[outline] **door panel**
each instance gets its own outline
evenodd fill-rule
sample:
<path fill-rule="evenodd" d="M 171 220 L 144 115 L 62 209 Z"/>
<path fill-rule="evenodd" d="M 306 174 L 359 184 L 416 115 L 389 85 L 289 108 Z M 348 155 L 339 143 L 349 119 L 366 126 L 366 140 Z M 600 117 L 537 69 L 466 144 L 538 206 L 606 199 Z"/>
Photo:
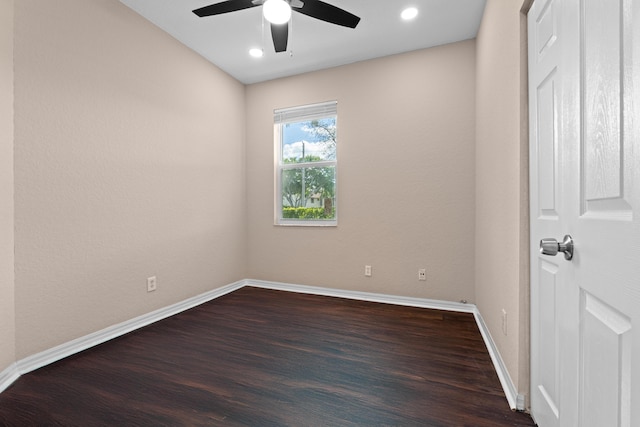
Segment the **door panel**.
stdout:
<path fill-rule="evenodd" d="M 620 1 L 585 0 L 583 5 L 584 13 L 583 35 L 584 57 L 583 64 L 584 98 L 584 111 L 583 122 L 585 133 L 583 140 L 584 148 L 584 193 L 587 201 L 617 199 L 622 196 L 621 167 L 621 139 L 622 133 L 621 124 L 622 118 L 620 106 L 621 100 L 621 28 Z"/>
<path fill-rule="evenodd" d="M 545 367 L 539 371 L 537 388 L 540 395 L 537 399 L 543 398 L 541 403 L 546 406 L 556 420 L 559 416 L 558 410 L 559 380 L 559 356 L 558 303 L 557 276 L 559 270 L 558 266 L 545 260 L 540 260 L 540 270 L 539 274 L 540 284 L 540 293 L 539 300 L 546 303 L 538 304 L 537 315 L 539 322 L 539 326 L 536 339 L 540 350 L 540 366 Z"/>
<path fill-rule="evenodd" d="M 629 380 L 631 376 L 631 323 L 629 318 L 595 297 L 585 292 L 582 297 L 581 360 L 581 368 L 584 380 L 581 390 L 581 426 L 589 427 L 614 426 L 630 426 L 630 397 Z"/>
<path fill-rule="evenodd" d="M 625 76 L 632 69 L 628 54 L 623 52 L 623 38 L 628 31 L 625 25 L 625 16 L 621 13 L 625 4 L 620 1 L 585 0 L 583 4 L 582 43 L 584 54 L 582 65 L 583 97 L 583 129 L 582 148 L 583 188 L 582 215 L 615 219 L 629 219 L 631 207 L 625 194 L 625 179 L 630 175 L 623 173 L 625 153 L 624 134 L 623 124 L 626 119 L 623 107 L 624 82 Z"/>
<path fill-rule="evenodd" d="M 640 2 L 631 0 L 535 0 L 528 17 L 529 41 L 531 266 L 531 300 L 531 414 L 541 427 L 572 426 L 640 426 L 640 217 Z M 569 233 L 575 241 L 574 259 L 540 255 L 537 245 L 541 238 L 561 239 Z"/>
<path fill-rule="evenodd" d="M 555 10 L 557 3 L 553 1 L 548 1 L 541 7 L 541 11 L 536 17 L 535 36 L 538 60 L 545 55 L 546 51 L 551 48 L 557 39 L 558 18 L 557 11 Z"/>
<path fill-rule="evenodd" d="M 538 106 L 537 117 L 537 125 L 539 138 L 538 153 L 539 160 L 538 165 L 538 183 L 539 217 L 547 219 L 558 219 L 556 196 L 558 192 L 558 187 L 556 157 L 555 118 L 557 114 L 556 68 L 553 68 L 540 84 L 537 89 Z"/>

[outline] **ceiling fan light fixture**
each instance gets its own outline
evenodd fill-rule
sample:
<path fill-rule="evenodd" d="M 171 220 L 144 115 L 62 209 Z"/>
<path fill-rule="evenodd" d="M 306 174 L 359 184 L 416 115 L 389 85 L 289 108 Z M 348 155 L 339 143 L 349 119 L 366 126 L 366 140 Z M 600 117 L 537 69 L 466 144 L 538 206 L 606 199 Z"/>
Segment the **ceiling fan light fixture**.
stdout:
<path fill-rule="evenodd" d="M 286 1 L 282 0 L 267 0 L 263 5 L 263 14 L 265 19 L 271 23 L 277 25 L 287 23 L 291 17 L 292 11 L 290 5 Z"/>

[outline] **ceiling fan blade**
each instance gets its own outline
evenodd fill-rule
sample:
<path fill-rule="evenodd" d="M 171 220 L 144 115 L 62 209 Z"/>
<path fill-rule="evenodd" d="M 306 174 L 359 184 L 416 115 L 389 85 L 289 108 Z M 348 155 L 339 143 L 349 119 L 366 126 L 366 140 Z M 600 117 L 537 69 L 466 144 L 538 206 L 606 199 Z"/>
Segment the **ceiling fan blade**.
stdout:
<path fill-rule="evenodd" d="M 221 14 L 236 11 L 253 7 L 260 5 L 258 4 L 254 4 L 253 0 L 227 0 L 207 6 L 193 10 L 193 12 L 200 17 L 203 17 Z"/>
<path fill-rule="evenodd" d="M 347 27 L 354 28 L 358 25 L 360 18 L 342 9 L 319 0 L 303 0 L 304 3 L 302 7 L 292 9 L 306 15 L 320 20 Z"/>
<path fill-rule="evenodd" d="M 288 22 L 283 24 L 271 24 L 271 30 L 274 47 L 276 52 L 283 52 L 287 50 L 288 38 Z"/>

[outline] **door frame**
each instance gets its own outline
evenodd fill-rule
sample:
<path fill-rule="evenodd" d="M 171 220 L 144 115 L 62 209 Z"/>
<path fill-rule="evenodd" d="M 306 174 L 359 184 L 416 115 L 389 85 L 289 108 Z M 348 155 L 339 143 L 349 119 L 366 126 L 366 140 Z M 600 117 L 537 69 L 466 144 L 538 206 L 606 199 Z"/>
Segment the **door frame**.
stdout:
<path fill-rule="evenodd" d="M 517 409 L 530 411 L 531 365 L 531 348 L 530 344 L 531 322 L 531 271 L 530 267 L 531 251 L 530 186 L 529 182 L 530 161 L 529 150 L 530 146 L 529 133 L 529 89 L 528 54 L 529 50 L 528 31 L 528 14 L 535 0 L 524 0 L 520 12 L 520 150 L 520 213 L 519 242 L 520 264 L 519 279 L 521 296 L 520 300 L 521 320 L 520 328 L 521 334 L 519 365 L 521 374 L 518 382 L 520 389 L 524 394 L 522 401 L 518 403 Z"/>

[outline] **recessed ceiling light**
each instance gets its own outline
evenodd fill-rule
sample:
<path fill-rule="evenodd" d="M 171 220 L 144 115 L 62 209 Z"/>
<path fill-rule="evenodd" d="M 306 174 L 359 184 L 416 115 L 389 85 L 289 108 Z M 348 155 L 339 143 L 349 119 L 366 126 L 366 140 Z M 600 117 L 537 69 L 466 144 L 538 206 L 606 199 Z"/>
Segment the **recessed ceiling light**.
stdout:
<path fill-rule="evenodd" d="M 263 50 L 259 48 L 253 48 L 249 50 L 249 54 L 253 57 L 255 58 L 259 58 L 263 56 Z"/>
<path fill-rule="evenodd" d="M 401 14 L 402 19 L 405 20 L 410 20 L 415 18 L 418 14 L 418 9 L 414 7 L 411 7 L 404 9 Z"/>

